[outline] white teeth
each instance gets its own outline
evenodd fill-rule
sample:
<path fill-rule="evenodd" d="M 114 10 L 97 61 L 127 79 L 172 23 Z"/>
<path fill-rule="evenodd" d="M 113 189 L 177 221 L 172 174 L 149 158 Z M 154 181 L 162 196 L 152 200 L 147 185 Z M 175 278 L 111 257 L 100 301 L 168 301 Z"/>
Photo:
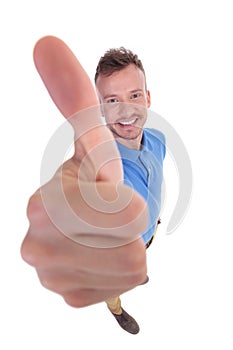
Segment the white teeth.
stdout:
<path fill-rule="evenodd" d="M 123 125 L 130 125 L 135 123 L 136 119 L 136 118 L 129 121 L 120 121 L 119 123 Z"/>

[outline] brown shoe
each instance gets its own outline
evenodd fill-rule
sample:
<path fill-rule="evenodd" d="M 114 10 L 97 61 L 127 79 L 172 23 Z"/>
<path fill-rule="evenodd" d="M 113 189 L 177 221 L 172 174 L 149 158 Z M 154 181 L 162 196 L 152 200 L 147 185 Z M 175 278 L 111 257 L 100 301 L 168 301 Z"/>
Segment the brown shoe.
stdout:
<path fill-rule="evenodd" d="M 138 334 L 140 329 L 139 326 L 133 317 L 131 316 L 122 308 L 122 313 L 119 315 L 112 313 L 115 318 L 120 326 L 126 331 L 132 334 Z"/>

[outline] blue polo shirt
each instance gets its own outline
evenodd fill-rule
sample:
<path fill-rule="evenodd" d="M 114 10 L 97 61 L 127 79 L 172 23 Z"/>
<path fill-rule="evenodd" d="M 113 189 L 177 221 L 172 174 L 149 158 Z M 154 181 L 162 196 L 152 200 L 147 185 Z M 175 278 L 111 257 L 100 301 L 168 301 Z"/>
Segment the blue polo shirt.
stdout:
<path fill-rule="evenodd" d="M 142 233 L 142 238 L 145 244 L 150 240 L 153 235 L 159 217 L 161 206 L 161 189 L 163 178 L 163 161 L 166 153 L 165 138 L 161 132 L 155 129 L 146 128 L 143 130 L 142 145 L 141 150 L 135 150 L 127 147 L 118 142 L 116 142 L 121 156 L 124 174 L 124 183 L 132 188 L 140 194 L 144 198 L 147 203 L 149 212 L 149 222 L 147 230 Z"/>

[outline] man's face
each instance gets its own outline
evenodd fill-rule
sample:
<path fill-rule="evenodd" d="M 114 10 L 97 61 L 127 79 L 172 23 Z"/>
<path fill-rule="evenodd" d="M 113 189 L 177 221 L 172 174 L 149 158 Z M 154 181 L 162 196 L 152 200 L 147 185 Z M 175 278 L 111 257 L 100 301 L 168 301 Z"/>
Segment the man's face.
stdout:
<path fill-rule="evenodd" d="M 146 88 L 145 77 L 142 71 L 132 64 L 129 65 L 129 66 L 108 76 L 100 75 L 96 82 L 97 91 L 101 104 L 103 104 L 103 110 L 107 125 L 117 138 L 122 138 L 126 140 L 134 140 L 138 139 L 141 140 L 142 134 L 142 129 L 147 117 L 147 110 L 150 106 L 150 95 Z"/>

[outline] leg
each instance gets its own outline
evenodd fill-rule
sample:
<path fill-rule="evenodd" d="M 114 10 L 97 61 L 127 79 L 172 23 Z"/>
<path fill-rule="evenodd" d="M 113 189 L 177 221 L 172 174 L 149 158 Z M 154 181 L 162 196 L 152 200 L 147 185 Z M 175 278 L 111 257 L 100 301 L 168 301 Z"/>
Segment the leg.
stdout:
<path fill-rule="evenodd" d="M 117 315 L 120 315 L 122 313 L 121 302 L 120 297 L 115 297 L 108 299 L 106 302 L 108 307 L 111 312 Z"/>
<path fill-rule="evenodd" d="M 120 326 L 126 331 L 132 334 L 137 334 L 139 331 L 139 327 L 137 323 L 132 316 L 129 315 L 121 306 L 121 301 L 119 296 L 117 297 L 111 298 L 106 301 L 108 308 L 117 321 Z"/>

